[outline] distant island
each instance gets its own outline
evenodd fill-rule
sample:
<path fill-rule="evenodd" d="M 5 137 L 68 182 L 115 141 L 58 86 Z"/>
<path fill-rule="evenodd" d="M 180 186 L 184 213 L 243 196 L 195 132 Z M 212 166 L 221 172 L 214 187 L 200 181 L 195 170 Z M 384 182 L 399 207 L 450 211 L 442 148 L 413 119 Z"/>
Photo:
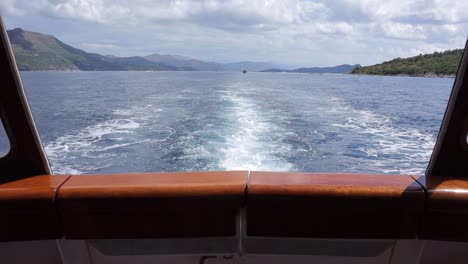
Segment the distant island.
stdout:
<path fill-rule="evenodd" d="M 278 72 L 299 73 L 346 73 L 344 74 L 350 73 L 356 68 L 358 68 L 362 66 L 358 64 L 354 65 L 345 64 L 332 67 L 319 67 L 303 68 L 299 68 L 291 70 L 279 69 L 270 69 L 264 70 L 261 72 Z"/>
<path fill-rule="evenodd" d="M 242 70 L 255 71 L 260 71 L 275 67 L 281 67 L 282 65 L 266 62 L 256 62 L 244 61 L 232 63 L 224 63 L 209 62 L 177 55 L 168 55 L 154 54 L 146 56 L 136 56 L 126 57 L 106 56 L 94 53 L 89 53 L 66 44 L 53 36 L 16 28 L 8 31 L 8 35 L 14 52 L 18 68 L 23 71 L 47 70 L 70 71 L 126 71 L 130 70 L 147 71 L 237 71 L 242 72 Z"/>
<path fill-rule="evenodd" d="M 456 49 L 454 50 L 449 50 L 442 52 L 435 52 L 431 54 L 420 55 L 408 58 L 398 58 L 378 64 L 370 66 L 360 67 L 353 69 L 351 73 L 354 74 L 383 75 L 399 75 L 404 76 L 427 77 L 455 77 L 463 51 L 463 49 Z"/>

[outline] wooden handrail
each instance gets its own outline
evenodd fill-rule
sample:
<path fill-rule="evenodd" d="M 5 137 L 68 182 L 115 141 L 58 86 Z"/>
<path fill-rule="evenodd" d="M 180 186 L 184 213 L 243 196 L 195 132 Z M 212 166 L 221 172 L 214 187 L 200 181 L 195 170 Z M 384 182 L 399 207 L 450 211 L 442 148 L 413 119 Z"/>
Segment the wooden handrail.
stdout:
<path fill-rule="evenodd" d="M 424 239 L 454 241 L 468 241 L 468 212 L 468 180 L 451 179 L 429 184 L 425 194 L 425 179 L 401 175 L 252 172 L 235 172 L 207 172 L 83 175 L 42 175 L 0 184 L 0 241 L 6 241 L 67 238 L 72 239 L 217 237 L 232 237 L 238 234 L 239 212 L 246 208 L 244 222 L 247 227 L 246 235 L 255 237 L 352 238 L 404 239 Z"/>
<path fill-rule="evenodd" d="M 420 220 L 424 206 L 424 189 L 412 177 L 404 175 L 335 174 L 298 173 L 253 172 L 252 171 L 248 187 L 247 210 L 247 234 L 251 236 L 329 238 L 374 238 L 385 239 L 416 238 Z"/>
<path fill-rule="evenodd" d="M 247 207 L 245 221 L 248 236 L 276 237 L 341 238 L 415 238 L 420 227 L 419 222 L 424 205 L 424 189 L 409 176 L 397 175 L 331 174 L 252 172 L 237 172 L 199 172 L 93 175 L 55 176 L 38 176 L 0 185 L 0 203 L 9 205 L 0 219 L 0 225 L 12 227 L 7 233 L 0 233 L 2 240 L 55 239 L 61 237 L 69 239 L 163 238 L 202 237 L 231 237 L 237 235 L 240 209 Z"/>
<path fill-rule="evenodd" d="M 446 179 L 438 181 L 432 181 L 427 184 L 427 202 L 421 234 L 421 238 L 433 240 L 443 240 L 468 242 L 468 184 L 468 180 L 464 179 L 454 179 Z M 425 179 L 421 179 L 423 182 Z"/>
<path fill-rule="evenodd" d="M 0 184 L 0 241 L 31 240 L 56 239 L 61 238 L 63 233 L 56 205 L 56 194 L 59 187 L 66 181 L 69 176 L 55 176 L 45 175 L 43 176 L 36 176 L 12 182 Z"/>
<path fill-rule="evenodd" d="M 169 238 L 192 237 L 220 237 L 235 236 L 237 229 L 236 220 L 243 201 L 248 172 L 214 172 L 129 174 L 74 176 L 61 187 L 58 196 L 58 204 L 63 220 L 65 238 L 80 239 L 124 238 Z"/>

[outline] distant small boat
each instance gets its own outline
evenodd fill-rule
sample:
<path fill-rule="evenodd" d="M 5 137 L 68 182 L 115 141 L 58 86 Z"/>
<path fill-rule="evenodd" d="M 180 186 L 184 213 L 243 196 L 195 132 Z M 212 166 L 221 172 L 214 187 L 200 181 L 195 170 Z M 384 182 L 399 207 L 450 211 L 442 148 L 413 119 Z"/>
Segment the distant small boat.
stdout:
<path fill-rule="evenodd" d="M 242 71 L 244 74 L 248 72 L 245 70 Z"/>

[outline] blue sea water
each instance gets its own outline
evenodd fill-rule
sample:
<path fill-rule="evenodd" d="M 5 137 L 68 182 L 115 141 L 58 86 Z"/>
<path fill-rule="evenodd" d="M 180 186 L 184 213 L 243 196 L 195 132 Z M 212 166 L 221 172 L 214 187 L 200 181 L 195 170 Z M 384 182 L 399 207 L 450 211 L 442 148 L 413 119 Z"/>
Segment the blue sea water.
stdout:
<path fill-rule="evenodd" d="M 429 161 L 454 79 L 312 74 L 299 74 L 216 72 L 21 72 L 22 78 L 43 143 L 54 173 L 94 173 L 180 171 L 233 170 L 398 173 L 423 174 Z"/>

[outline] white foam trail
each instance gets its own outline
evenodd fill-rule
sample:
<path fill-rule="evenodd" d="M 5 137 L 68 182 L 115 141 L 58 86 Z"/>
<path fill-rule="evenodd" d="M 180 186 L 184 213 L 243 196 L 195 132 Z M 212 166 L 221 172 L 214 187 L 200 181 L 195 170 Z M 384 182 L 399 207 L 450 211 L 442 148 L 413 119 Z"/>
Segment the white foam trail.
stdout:
<path fill-rule="evenodd" d="M 123 109 L 118 109 L 113 112 L 116 118 L 86 127 L 71 134 L 64 135 L 59 137 L 53 141 L 46 143 L 44 148 L 51 162 L 54 173 L 63 174 L 80 174 L 111 166 L 119 154 L 110 150 L 127 147 L 131 145 L 147 143 L 151 141 L 163 141 L 166 139 L 148 139 L 138 137 L 136 130 L 145 125 L 147 121 L 156 117 L 156 113 L 161 110 L 155 109 L 150 105 Z M 168 138 L 173 131 L 168 130 Z"/>
<path fill-rule="evenodd" d="M 281 142 L 282 136 L 275 135 L 282 135 L 287 132 L 274 124 L 260 113 L 254 103 L 247 99 L 237 95 L 233 92 L 229 92 L 223 96 L 225 100 L 232 101 L 233 105 L 229 110 L 227 118 L 234 121 L 236 125 L 233 134 L 227 134 L 225 137 L 225 145 L 221 149 L 223 156 L 219 163 L 219 167 L 226 170 L 254 170 L 277 171 L 288 171 L 293 170 L 293 165 L 279 157 L 283 154 L 291 152 L 291 147 L 287 144 Z"/>
<path fill-rule="evenodd" d="M 332 125 L 341 130 L 351 130 L 353 134 L 357 134 L 355 138 L 361 138 L 364 143 L 363 146 L 356 149 L 368 158 L 359 165 L 364 168 L 367 166 L 379 169 L 385 173 L 414 174 L 420 174 L 424 173 L 425 167 L 430 158 L 435 142 L 435 137 L 432 133 L 413 128 L 396 127 L 390 118 L 368 111 L 355 109 L 335 99 L 339 105 L 337 108 L 339 112 L 346 113 L 346 122 Z"/>
<path fill-rule="evenodd" d="M 54 141 L 49 143 L 44 147 L 49 157 L 53 159 L 60 159 L 63 154 L 71 151 L 90 150 L 93 144 L 102 140 L 104 136 L 126 133 L 132 133 L 132 129 L 138 128 L 139 124 L 129 119 L 119 119 L 115 120 L 111 120 L 91 126 L 87 127 L 75 134 L 66 135 L 59 137 Z"/>
<path fill-rule="evenodd" d="M 122 146 L 126 146 L 130 144 L 135 144 L 138 142 L 131 142 L 119 143 L 124 139 L 115 138 L 114 135 L 119 135 L 133 133 L 133 130 L 140 126 L 138 123 L 130 119 L 115 119 L 96 124 L 85 128 L 79 131 L 75 134 L 64 135 L 51 142 L 47 143 L 44 148 L 48 156 L 52 161 L 52 168 L 55 173 L 66 174 L 80 174 L 87 170 L 80 164 L 72 165 L 68 165 L 70 160 L 66 160 L 73 156 L 77 157 L 81 156 L 84 157 L 105 158 L 102 156 L 98 156 L 97 154 L 106 150 Z M 113 139 L 116 143 L 112 145 L 105 145 L 102 141 L 106 139 Z"/>

